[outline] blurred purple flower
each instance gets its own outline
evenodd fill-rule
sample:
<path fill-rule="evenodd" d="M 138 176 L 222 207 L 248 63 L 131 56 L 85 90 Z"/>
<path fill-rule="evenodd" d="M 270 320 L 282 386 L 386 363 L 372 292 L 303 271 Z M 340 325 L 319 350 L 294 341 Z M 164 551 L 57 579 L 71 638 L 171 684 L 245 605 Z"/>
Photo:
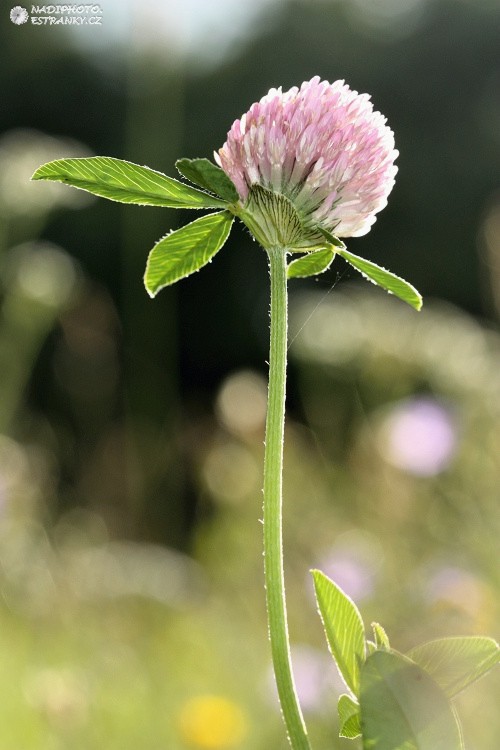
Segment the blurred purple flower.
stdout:
<path fill-rule="evenodd" d="M 469 571 L 449 565 L 440 568 L 429 577 L 426 584 L 426 597 L 430 603 L 444 603 L 454 608 L 462 610 L 474 618 L 480 611 L 484 602 L 484 591 L 480 580 Z"/>
<path fill-rule="evenodd" d="M 319 568 L 329 577 L 350 597 L 356 602 L 371 595 L 374 590 L 374 581 L 375 571 L 365 562 L 355 558 L 356 551 L 352 556 L 347 553 L 333 554 L 320 563 Z"/>
<path fill-rule="evenodd" d="M 447 467 L 455 454 L 457 443 L 457 432 L 455 422 L 449 409 L 431 397 L 418 397 L 403 401 L 396 405 L 384 422 L 382 433 L 381 449 L 384 456 L 391 464 L 409 473 L 422 477 L 437 475 Z"/>
<path fill-rule="evenodd" d="M 377 582 L 378 573 L 383 559 L 383 551 L 377 539 L 367 532 L 356 528 L 353 528 L 342 533 L 336 540 L 334 545 L 321 552 L 314 567 L 319 569 L 336 583 L 343 591 L 355 601 L 370 597 L 374 592 Z M 313 587 L 308 579 L 307 586 L 315 602 Z"/>
<path fill-rule="evenodd" d="M 315 78 L 289 90 L 273 89 L 232 125 L 224 145 L 214 158 L 234 183 L 243 202 L 252 204 L 252 188 L 257 185 L 290 198 L 305 229 L 312 229 L 319 223 L 340 237 L 359 236 L 367 233 L 375 220 L 375 214 L 385 206 L 397 171 L 394 162 L 398 154 L 394 147 L 394 136 L 382 114 L 373 110 L 369 95 L 354 92 L 342 80 L 331 83 Z"/>

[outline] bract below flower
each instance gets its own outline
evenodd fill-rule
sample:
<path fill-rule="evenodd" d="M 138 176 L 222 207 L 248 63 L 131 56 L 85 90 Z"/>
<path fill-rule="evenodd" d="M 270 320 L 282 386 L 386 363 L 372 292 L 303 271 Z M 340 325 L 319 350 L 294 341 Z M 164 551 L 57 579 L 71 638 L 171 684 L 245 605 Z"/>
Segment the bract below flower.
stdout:
<path fill-rule="evenodd" d="M 289 250 L 322 244 L 315 229 L 318 224 L 338 237 L 360 236 L 368 232 L 375 219 L 375 214 L 385 206 L 397 171 L 394 162 L 398 154 L 394 147 L 394 136 L 383 115 L 373 110 L 369 95 L 353 91 L 341 80 L 332 84 L 315 77 L 298 88 L 294 87 L 285 93 L 280 89 L 273 89 L 232 125 L 224 145 L 215 155 L 215 159 L 233 182 L 250 217 L 242 216 L 250 228 L 257 221 L 258 238 L 272 244 L 286 240 Z"/>

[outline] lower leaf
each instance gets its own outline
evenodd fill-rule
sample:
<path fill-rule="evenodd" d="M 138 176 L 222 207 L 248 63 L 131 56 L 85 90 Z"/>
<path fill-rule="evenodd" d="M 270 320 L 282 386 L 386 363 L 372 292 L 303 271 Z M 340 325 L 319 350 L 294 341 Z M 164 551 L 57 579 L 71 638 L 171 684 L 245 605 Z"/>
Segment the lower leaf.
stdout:
<path fill-rule="evenodd" d="M 342 694 L 339 698 L 338 705 L 338 710 L 340 726 L 339 736 L 351 739 L 353 739 L 361 735 L 360 711 L 359 704 L 346 694 Z"/>
<path fill-rule="evenodd" d="M 373 630 L 376 648 L 380 650 L 390 650 L 390 644 L 389 639 L 385 630 L 379 623 L 373 621 L 372 626 L 372 630 Z"/>
<path fill-rule="evenodd" d="M 453 709 L 447 697 L 427 673 L 409 659 L 394 651 L 379 651 L 369 655 L 361 670 L 360 708 L 364 750 L 464 750 L 460 729 Z"/>
<path fill-rule="evenodd" d="M 340 674 L 346 685 L 356 697 L 359 693 L 359 682 L 360 668 L 365 659 L 365 635 L 363 622 L 360 613 L 353 601 L 331 580 L 319 570 L 313 570 L 312 572 L 319 611 L 323 624 L 329 647 Z"/>
<path fill-rule="evenodd" d="M 433 640 L 416 647 L 409 652 L 408 656 L 432 677 L 449 697 L 453 697 L 469 685 L 491 670 L 496 664 L 500 663 L 500 647 L 493 639 L 486 637 L 472 636 L 470 637 L 456 637 Z"/>

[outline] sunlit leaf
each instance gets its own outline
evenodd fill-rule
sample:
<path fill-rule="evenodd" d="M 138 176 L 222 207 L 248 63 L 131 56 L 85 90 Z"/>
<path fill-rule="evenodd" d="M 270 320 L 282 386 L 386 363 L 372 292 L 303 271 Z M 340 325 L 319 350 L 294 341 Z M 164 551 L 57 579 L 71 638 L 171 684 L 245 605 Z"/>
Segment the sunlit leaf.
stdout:
<path fill-rule="evenodd" d="M 377 649 L 386 650 L 390 650 L 390 642 L 385 630 L 379 623 L 373 622 L 372 624 L 372 628 L 374 635 L 375 642 Z"/>
<path fill-rule="evenodd" d="M 367 279 L 398 297 L 405 302 L 417 310 L 420 310 L 422 306 L 422 298 L 419 292 L 408 282 L 380 266 L 372 262 L 348 252 L 346 249 L 338 249 L 337 252 Z"/>
<path fill-rule="evenodd" d="M 83 158 L 61 159 L 47 163 L 38 168 L 32 176 L 32 180 L 45 180 L 61 182 L 111 200 L 129 204 L 160 206 L 174 208 L 224 208 L 227 203 L 217 198 L 164 175 L 147 167 L 137 165 L 130 162 L 110 157 L 91 157 Z"/>
<path fill-rule="evenodd" d="M 352 601 L 338 586 L 319 570 L 312 570 L 318 606 L 329 646 L 340 673 L 349 689 L 358 697 L 359 691 L 359 680 L 360 668 L 365 659 L 365 639 L 364 628 L 361 616 L 356 606 Z"/>
<path fill-rule="evenodd" d="M 330 248 L 325 248 L 307 254 L 289 263 L 287 270 L 287 276 L 289 279 L 294 278 L 303 278 L 320 274 L 327 270 L 330 266 L 335 256 L 335 251 Z"/>
<path fill-rule="evenodd" d="M 361 724 L 364 750 L 463 750 L 463 746 L 460 729 L 452 707 L 446 695 L 426 672 L 407 658 L 398 653 L 378 650 L 368 657 L 361 670 L 361 690 L 360 694 Z"/>
<path fill-rule="evenodd" d="M 361 735 L 360 712 L 360 708 L 358 703 L 352 699 L 352 697 L 346 694 L 342 694 L 339 698 L 338 705 L 338 710 L 340 727 L 339 736 L 353 739 Z"/>
<path fill-rule="evenodd" d="M 176 167 L 181 174 L 193 183 L 214 193 L 230 203 L 235 203 L 239 200 L 239 196 L 235 186 L 223 170 L 205 158 L 190 159 L 184 158 L 176 161 Z"/>
<path fill-rule="evenodd" d="M 150 252 L 147 264 L 144 280 L 147 291 L 153 297 L 163 288 L 191 274 L 207 264 L 223 245 L 229 234 L 234 218 L 229 212 L 225 211 L 204 216 L 181 228 L 172 232 L 157 243 Z"/>
<path fill-rule="evenodd" d="M 457 637 L 434 640 L 416 647 L 409 652 L 408 656 L 430 675 L 449 697 L 454 696 L 489 671 L 500 662 L 500 647 L 491 637 Z"/>

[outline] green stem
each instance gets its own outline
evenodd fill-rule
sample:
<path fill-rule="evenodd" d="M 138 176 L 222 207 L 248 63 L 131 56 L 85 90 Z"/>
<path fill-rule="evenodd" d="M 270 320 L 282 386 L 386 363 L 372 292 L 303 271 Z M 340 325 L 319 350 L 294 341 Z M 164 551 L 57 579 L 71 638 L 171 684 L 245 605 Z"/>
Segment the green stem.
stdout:
<path fill-rule="evenodd" d="M 281 707 L 292 750 L 311 750 L 295 688 L 292 671 L 287 621 L 284 580 L 282 533 L 282 481 L 287 359 L 287 298 L 286 253 L 284 247 L 273 247 L 268 249 L 271 285 L 270 345 L 268 405 L 266 427 L 264 474 L 264 552 L 266 595 L 270 641 L 275 675 Z"/>

